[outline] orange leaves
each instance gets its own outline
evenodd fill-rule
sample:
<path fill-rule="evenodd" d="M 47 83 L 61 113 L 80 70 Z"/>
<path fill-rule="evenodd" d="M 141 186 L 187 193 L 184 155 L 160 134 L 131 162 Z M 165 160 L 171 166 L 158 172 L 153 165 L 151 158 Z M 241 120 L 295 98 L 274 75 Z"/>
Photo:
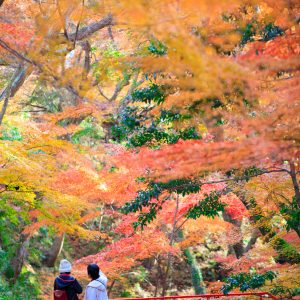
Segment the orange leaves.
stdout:
<path fill-rule="evenodd" d="M 128 153 L 115 157 L 114 161 L 120 165 L 124 165 L 128 168 L 143 169 L 151 169 L 154 176 L 165 180 L 190 176 L 199 174 L 205 171 L 214 171 L 243 166 L 250 166 L 254 164 L 260 164 L 262 157 L 270 161 L 273 157 L 277 159 L 287 157 L 294 154 L 295 149 L 293 144 L 288 142 L 284 143 L 273 142 L 264 140 L 264 141 L 257 138 L 250 141 L 239 141 L 235 142 L 231 141 L 206 143 L 200 140 L 196 140 L 178 141 L 176 144 L 163 146 L 158 150 L 153 150 L 143 147 L 136 153 Z"/>
<path fill-rule="evenodd" d="M 21 24 L 16 23 L 12 24 L 8 23 L 0 23 L 0 31 L 4 37 L 4 40 L 8 43 L 9 43 L 11 47 L 19 51 L 20 50 L 25 50 L 28 45 L 28 44 L 34 33 L 32 29 L 28 28 L 28 24 L 21 23 Z"/>
<path fill-rule="evenodd" d="M 85 116 L 90 115 L 95 111 L 95 107 L 91 105 L 83 104 L 78 104 L 80 105 L 66 107 L 63 112 L 54 114 L 48 114 L 43 116 L 43 119 L 47 121 L 52 121 L 50 122 L 56 123 L 59 121 L 70 118 L 74 119 L 87 117 Z"/>
<path fill-rule="evenodd" d="M 249 213 L 246 207 L 236 195 L 232 193 L 228 193 L 230 194 L 222 195 L 220 199 L 220 200 L 227 205 L 225 208 L 226 213 L 230 215 L 232 219 L 237 220 L 242 220 L 244 216 L 245 217 L 249 217 Z"/>
<path fill-rule="evenodd" d="M 79 260 L 78 264 L 94 262 L 99 263 L 102 270 L 110 276 L 110 278 L 119 278 L 123 272 L 129 271 L 134 266 L 144 259 L 151 257 L 157 254 L 162 254 L 170 252 L 174 254 L 177 253 L 177 248 L 169 246 L 166 236 L 162 232 L 150 230 L 147 230 L 143 232 L 120 240 L 115 242 L 99 254 L 89 256 Z"/>
<path fill-rule="evenodd" d="M 183 249 L 192 246 L 196 246 L 204 242 L 207 236 L 213 236 L 216 241 L 218 241 L 218 244 L 222 244 L 226 241 L 227 243 L 226 235 L 230 234 L 233 228 L 231 224 L 222 220 L 218 217 L 214 218 L 214 219 L 203 216 L 196 220 L 189 220 L 184 226 L 184 232 L 185 236 L 184 240 L 179 243 L 179 246 Z"/>
<path fill-rule="evenodd" d="M 97 187 L 98 183 L 97 178 L 93 178 L 88 174 L 81 170 L 71 169 L 67 169 L 69 170 L 58 172 L 56 181 L 53 184 L 53 188 L 57 188 L 62 192 L 82 198 L 82 199 L 93 200 L 99 199 L 99 195 L 100 191 Z"/>
<path fill-rule="evenodd" d="M 273 40 L 266 42 L 258 42 L 250 43 L 246 49 L 244 50 L 245 54 L 240 57 L 241 60 L 252 59 L 250 60 L 257 59 L 267 58 L 284 59 L 290 59 L 294 57 L 298 57 L 300 54 L 300 33 L 291 34 L 293 33 L 287 33 L 283 36 L 277 37 Z"/>

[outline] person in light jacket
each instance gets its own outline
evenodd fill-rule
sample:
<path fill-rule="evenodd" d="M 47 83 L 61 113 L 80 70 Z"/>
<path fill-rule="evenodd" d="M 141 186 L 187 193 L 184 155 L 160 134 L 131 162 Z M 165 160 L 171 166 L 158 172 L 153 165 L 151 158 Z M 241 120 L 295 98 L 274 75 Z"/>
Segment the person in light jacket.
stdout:
<path fill-rule="evenodd" d="M 91 281 L 88 285 L 86 289 L 85 296 L 84 300 L 108 300 L 107 292 L 106 290 L 107 282 L 107 278 L 100 270 L 98 265 L 96 264 L 92 264 L 88 265 L 87 270 L 88 275 L 91 279 Z"/>

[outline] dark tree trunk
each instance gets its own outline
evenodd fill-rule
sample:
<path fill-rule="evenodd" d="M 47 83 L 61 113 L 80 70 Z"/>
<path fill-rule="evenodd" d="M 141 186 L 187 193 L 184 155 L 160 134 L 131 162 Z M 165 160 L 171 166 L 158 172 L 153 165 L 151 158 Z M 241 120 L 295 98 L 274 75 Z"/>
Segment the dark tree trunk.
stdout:
<path fill-rule="evenodd" d="M 56 236 L 54 240 L 51 248 L 45 253 L 45 257 L 44 264 L 48 267 L 54 267 L 55 263 L 55 262 L 61 251 L 63 246 L 64 240 L 64 234 L 59 234 L 61 235 Z"/>
<path fill-rule="evenodd" d="M 297 178 L 295 166 L 294 162 L 290 162 L 290 175 L 292 179 L 293 185 L 294 188 L 296 201 L 298 205 L 299 210 L 300 208 L 300 193 L 299 184 Z"/>

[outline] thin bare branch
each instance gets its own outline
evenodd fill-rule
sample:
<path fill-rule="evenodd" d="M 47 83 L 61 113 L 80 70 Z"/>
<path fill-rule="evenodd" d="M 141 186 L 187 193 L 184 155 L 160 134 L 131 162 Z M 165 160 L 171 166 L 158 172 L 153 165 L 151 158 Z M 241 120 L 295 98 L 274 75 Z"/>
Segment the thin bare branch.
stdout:
<path fill-rule="evenodd" d="M 207 184 L 212 184 L 228 182 L 240 181 L 247 180 L 254 177 L 260 176 L 265 174 L 274 173 L 279 173 L 284 172 L 289 173 L 289 171 L 285 169 L 276 169 L 272 170 L 264 170 L 260 172 L 258 172 L 252 175 L 239 176 L 230 178 L 226 178 L 218 180 L 206 181 L 202 181 L 198 179 L 197 178 L 194 182 L 198 184 L 201 186 Z M 181 187 L 187 186 L 190 184 L 186 183 L 184 184 L 182 184 Z M 177 185 L 176 188 L 178 187 Z"/>
<path fill-rule="evenodd" d="M 82 7 L 80 16 L 78 22 L 76 26 L 76 30 L 75 35 L 73 47 L 75 48 L 78 34 L 80 24 L 82 19 L 84 8 L 84 4 L 85 4 L 84 0 L 82 2 Z"/>
<path fill-rule="evenodd" d="M 0 40 L 0 47 L 4 48 L 6 50 L 19 59 L 31 64 L 35 64 L 35 63 L 18 52 L 10 47 L 8 44 L 1 39 Z"/>
<path fill-rule="evenodd" d="M 64 17 L 62 13 L 61 8 L 59 2 L 59 0 L 57 0 L 56 4 L 58 13 L 60 18 L 60 22 L 61 21 L 64 32 L 65 37 L 68 39 L 68 34 L 66 26 L 66 21 L 65 23 Z"/>

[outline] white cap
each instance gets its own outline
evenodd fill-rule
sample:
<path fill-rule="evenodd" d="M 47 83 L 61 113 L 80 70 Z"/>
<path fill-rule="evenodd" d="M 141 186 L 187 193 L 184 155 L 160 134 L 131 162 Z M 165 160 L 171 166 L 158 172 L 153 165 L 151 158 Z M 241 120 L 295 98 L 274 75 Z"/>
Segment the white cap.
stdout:
<path fill-rule="evenodd" d="M 70 262 L 68 260 L 64 259 L 63 258 L 60 262 L 59 268 L 59 272 L 62 273 L 67 272 L 71 272 L 72 267 Z"/>

